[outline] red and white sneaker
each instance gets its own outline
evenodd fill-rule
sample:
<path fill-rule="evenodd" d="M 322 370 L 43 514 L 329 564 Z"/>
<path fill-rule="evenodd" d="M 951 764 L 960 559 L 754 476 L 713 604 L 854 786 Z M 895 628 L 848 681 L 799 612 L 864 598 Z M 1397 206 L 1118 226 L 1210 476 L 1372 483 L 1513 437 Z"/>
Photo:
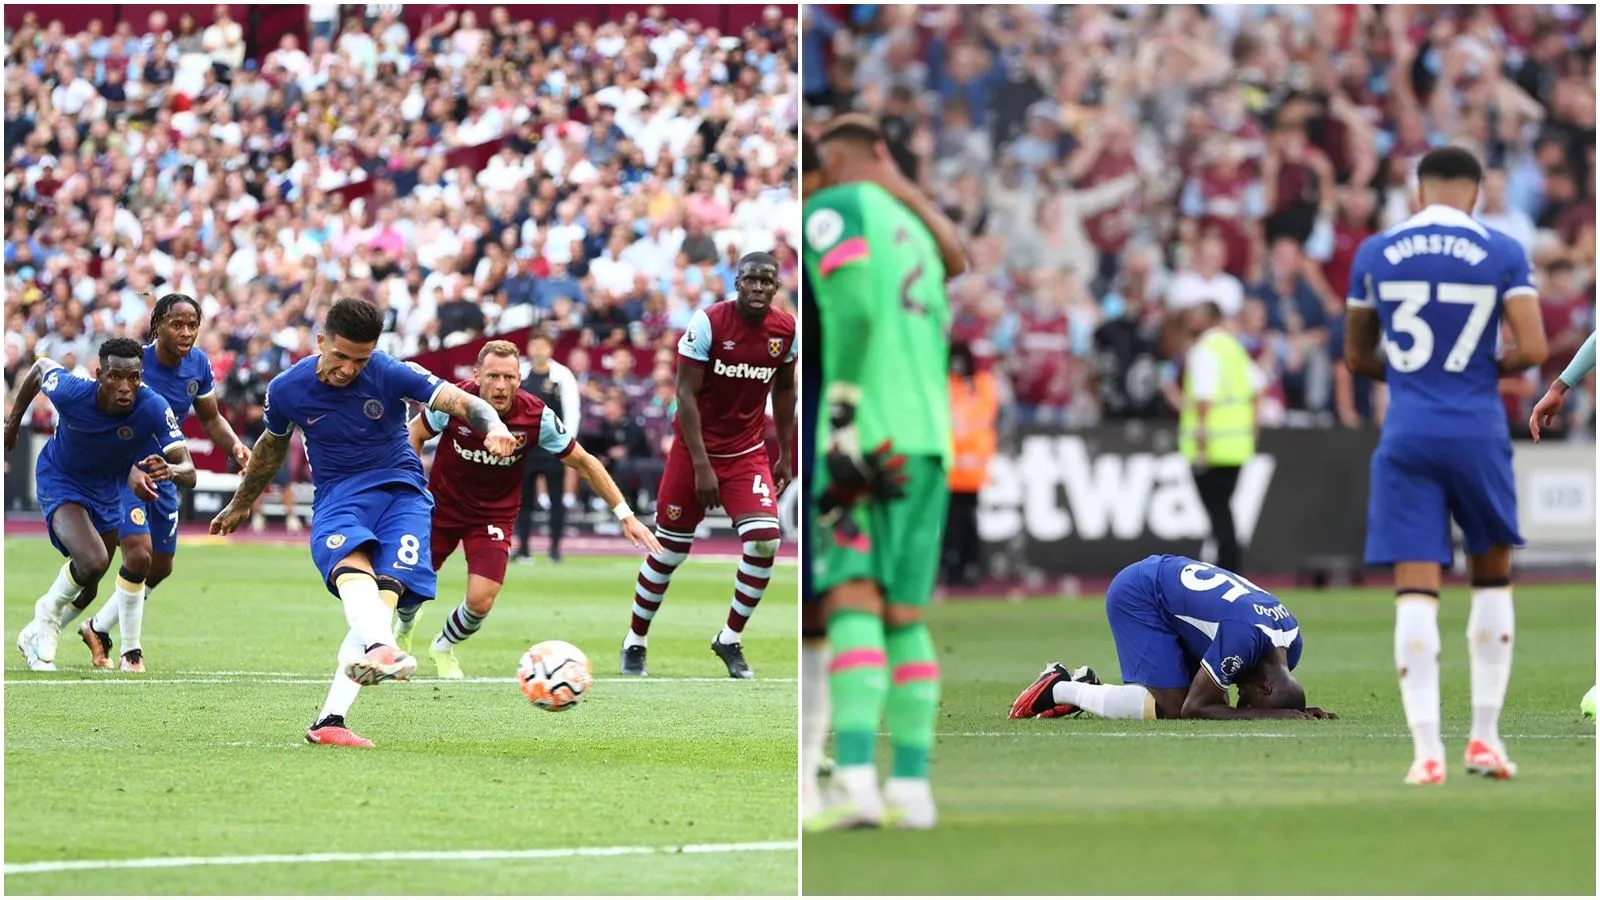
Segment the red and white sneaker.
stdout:
<path fill-rule="evenodd" d="M 1509 759 L 1503 747 L 1496 747 L 1482 740 L 1472 739 L 1467 746 L 1465 756 L 1466 771 L 1470 774 L 1479 775 L 1495 780 L 1509 780 L 1515 777 L 1517 770 L 1516 764 Z"/>
<path fill-rule="evenodd" d="M 344 671 L 350 679 L 363 686 L 371 686 L 390 680 L 407 681 L 414 675 L 417 665 L 415 658 L 391 646 L 381 645 L 367 652 L 364 656 L 347 664 Z"/>
<path fill-rule="evenodd" d="M 1048 665 L 1037 679 L 1014 700 L 1008 715 L 1009 719 L 1044 718 L 1056 718 L 1076 715 L 1082 711 L 1078 707 L 1068 704 L 1056 704 L 1052 695 L 1054 685 L 1067 681 L 1099 685 L 1100 681 L 1091 668 L 1085 666 L 1070 670 L 1058 662 Z"/>
<path fill-rule="evenodd" d="M 376 745 L 370 740 L 356 734 L 345 726 L 343 716 L 328 716 L 308 731 L 305 736 L 308 742 L 313 744 L 365 748 L 371 748 Z"/>
<path fill-rule="evenodd" d="M 1446 770 L 1442 760 L 1431 759 L 1415 760 L 1405 779 L 1406 784 L 1419 785 L 1432 785 L 1443 784 L 1446 779 Z"/>

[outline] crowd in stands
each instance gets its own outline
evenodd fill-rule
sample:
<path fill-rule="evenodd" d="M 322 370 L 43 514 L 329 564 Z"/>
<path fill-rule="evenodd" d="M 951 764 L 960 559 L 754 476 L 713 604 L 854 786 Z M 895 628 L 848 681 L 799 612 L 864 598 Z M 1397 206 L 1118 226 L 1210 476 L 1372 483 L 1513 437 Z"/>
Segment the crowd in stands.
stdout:
<path fill-rule="evenodd" d="M 201 30 L 188 12 L 152 12 L 142 28 L 126 20 L 69 35 L 44 7 L 5 34 L 6 386 L 38 355 L 88 373 L 100 342 L 121 335 L 144 338 L 153 299 L 174 290 L 200 299 L 204 337 L 227 412 L 250 437 L 259 431 L 261 394 L 271 376 L 315 351 L 315 327 L 332 298 L 359 295 L 381 306 L 388 320 L 380 348 L 401 357 L 530 328 L 553 337 L 583 388 L 583 408 L 564 415 L 598 427 L 613 400 L 645 436 L 628 453 L 660 453 L 661 405 L 671 403 L 675 340 L 695 310 L 731 295 L 737 255 L 762 249 L 777 255 L 788 279 L 777 303 L 792 308 L 797 238 L 798 21 L 774 6 L 737 34 L 665 17 L 661 9 L 567 29 L 494 9 L 485 17 L 443 9 L 414 34 L 392 5 L 314 5 L 305 35 L 289 34 L 259 58 L 247 58 L 240 25 L 218 6 L 215 21 Z"/>
<path fill-rule="evenodd" d="M 1160 332 L 1164 312 L 1210 300 L 1232 318 L 1267 378 L 1263 425 L 1355 427 L 1382 419 L 1382 386 L 1351 377 L 1340 361 L 1345 299 L 1352 257 L 1362 238 L 1408 217 L 1414 161 L 1431 147 L 1452 142 L 1473 148 L 1488 167 L 1479 216 L 1522 242 L 1536 266 L 1553 354 L 1543 369 L 1501 382 L 1509 421 L 1525 436 L 1529 409 L 1595 326 L 1595 26 L 1593 6 L 1183 6 L 954 6 L 808 5 L 802 42 L 806 129 L 841 111 L 865 110 L 880 116 L 898 159 L 964 229 L 974 269 L 950 286 L 956 338 L 993 370 L 1006 398 L 1006 420 L 1085 426 L 1109 420 L 1173 416 L 1179 358 Z M 1594 386 L 1571 394 L 1564 432 L 1593 436 Z"/>

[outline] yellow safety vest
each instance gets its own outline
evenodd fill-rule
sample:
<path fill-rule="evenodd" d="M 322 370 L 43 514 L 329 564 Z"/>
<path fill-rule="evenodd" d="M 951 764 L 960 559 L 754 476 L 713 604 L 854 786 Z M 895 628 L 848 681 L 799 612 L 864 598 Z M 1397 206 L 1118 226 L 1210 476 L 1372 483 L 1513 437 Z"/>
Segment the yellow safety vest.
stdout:
<path fill-rule="evenodd" d="M 1255 416 L 1253 362 L 1239 341 L 1231 333 L 1218 329 L 1209 332 L 1200 339 L 1218 359 L 1219 375 L 1216 394 L 1211 399 L 1204 426 L 1207 459 L 1197 460 L 1196 434 L 1200 425 L 1192 379 L 1185 377 L 1183 405 L 1179 421 L 1179 450 L 1191 464 L 1203 463 L 1209 466 L 1241 466 L 1255 454 Z"/>

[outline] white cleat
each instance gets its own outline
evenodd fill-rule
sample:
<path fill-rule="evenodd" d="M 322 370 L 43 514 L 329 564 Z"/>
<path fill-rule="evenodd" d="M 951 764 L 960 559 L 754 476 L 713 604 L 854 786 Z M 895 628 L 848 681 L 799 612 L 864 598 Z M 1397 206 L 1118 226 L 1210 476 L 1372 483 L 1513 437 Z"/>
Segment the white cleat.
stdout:
<path fill-rule="evenodd" d="M 1466 771 L 1470 774 L 1483 776 L 1495 780 L 1510 780 L 1517 775 L 1517 765 L 1509 759 L 1503 746 L 1498 747 L 1477 739 L 1471 739 L 1467 747 L 1465 757 Z"/>
<path fill-rule="evenodd" d="M 883 796 L 887 809 L 886 822 L 890 827 L 912 830 L 931 830 L 937 823 L 937 813 L 928 779 L 904 779 L 890 778 L 884 786 Z"/>
<path fill-rule="evenodd" d="M 831 831 L 882 827 L 885 817 L 884 801 L 878 787 L 875 766 L 841 766 L 834 774 L 821 810 L 808 817 L 803 824 L 806 831 Z"/>
<path fill-rule="evenodd" d="M 53 672 L 57 669 L 52 659 L 46 660 L 39 653 L 39 641 L 40 629 L 39 624 L 36 620 L 30 622 L 18 635 L 16 645 L 30 671 Z"/>
<path fill-rule="evenodd" d="M 1433 759 L 1415 760 L 1404 782 L 1413 785 L 1436 785 L 1445 783 L 1446 777 L 1445 765 L 1442 760 Z"/>
<path fill-rule="evenodd" d="M 361 686 L 372 686 L 389 680 L 408 681 L 415 673 L 417 666 L 416 660 L 408 654 L 401 653 L 393 647 L 378 646 L 363 656 L 347 664 L 344 669 L 345 675 Z"/>

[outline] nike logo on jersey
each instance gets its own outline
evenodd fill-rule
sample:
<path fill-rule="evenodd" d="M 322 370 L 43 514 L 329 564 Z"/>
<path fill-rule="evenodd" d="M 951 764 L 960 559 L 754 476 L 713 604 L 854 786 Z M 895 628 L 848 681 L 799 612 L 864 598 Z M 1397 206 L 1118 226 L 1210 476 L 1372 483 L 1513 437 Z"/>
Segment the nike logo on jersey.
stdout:
<path fill-rule="evenodd" d="M 324 414 L 319 416 L 308 418 L 306 425 L 309 427 L 326 417 L 329 414 Z"/>

